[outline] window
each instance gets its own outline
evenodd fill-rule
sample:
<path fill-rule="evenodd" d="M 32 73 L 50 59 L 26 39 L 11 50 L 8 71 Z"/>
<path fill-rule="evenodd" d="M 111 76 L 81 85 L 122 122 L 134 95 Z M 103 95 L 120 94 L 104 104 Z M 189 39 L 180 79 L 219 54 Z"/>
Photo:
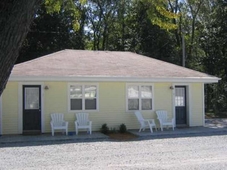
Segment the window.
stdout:
<path fill-rule="evenodd" d="M 175 106 L 185 106 L 185 87 L 177 87 L 175 90 Z"/>
<path fill-rule="evenodd" d="M 127 110 L 152 110 L 152 100 L 153 96 L 152 91 L 152 86 L 150 85 L 128 85 L 127 88 L 127 101 L 128 107 L 127 105 Z"/>
<path fill-rule="evenodd" d="M 98 110 L 97 107 L 97 85 L 70 85 L 69 88 L 69 93 L 70 100 L 69 104 L 70 104 L 69 108 L 71 111 L 78 110 L 82 111 L 93 110 Z"/>

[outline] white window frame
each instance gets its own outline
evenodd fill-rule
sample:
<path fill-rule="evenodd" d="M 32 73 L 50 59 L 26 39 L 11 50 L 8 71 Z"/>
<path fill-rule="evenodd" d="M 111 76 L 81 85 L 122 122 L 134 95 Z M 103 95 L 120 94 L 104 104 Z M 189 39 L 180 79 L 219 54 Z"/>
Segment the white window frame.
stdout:
<path fill-rule="evenodd" d="M 98 112 L 99 110 L 99 85 L 96 83 L 69 83 L 68 86 L 68 112 L 74 112 L 72 113 L 79 112 Z M 71 110 L 71 104 L 70 91 L 70 87 L 72 86 L 81 86 L 82 88 L 82 110 Z M 86 110 L 85 107 L 85 99 L 89 99 L 90 98 L 85 98 L 85 86 L 96 86 L 96 109 L 93 110 L 91 109 Z"/>
<path fill-rule="evenodd" d="M 154 111 L 154 85 L 149 83 L 150 84 L 143 83 L 139 84 L 141 83 L 129 83 L 127 84 L 126 85 L 126 112 L 142 111 Z M 130 86 L 138 86 L 139 88 L 139 98 L 138 96 L 139 102 L 139 110 L 129 110 L 128 105 L 128 99 L 131 99 L 129 98 L 128 97 L 128 87 Z M 150 110 L 142 110 L 142 99 L 151 99 L 149 98 L 142 98 L 141 95 L 141 87 L 144 86 L 151 86 L 152 94 L 152 98 L 151 96 L 152 102 L 152 109 Z M 135 99 L 137 99 L 136 97 Z"/>

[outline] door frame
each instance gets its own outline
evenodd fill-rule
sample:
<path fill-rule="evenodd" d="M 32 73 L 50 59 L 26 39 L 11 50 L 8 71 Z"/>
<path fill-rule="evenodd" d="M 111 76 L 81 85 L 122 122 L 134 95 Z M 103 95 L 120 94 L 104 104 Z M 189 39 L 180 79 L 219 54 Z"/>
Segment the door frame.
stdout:
<path fill-rule="evenodd" d="M 0 135 L 2 135 L 2 110 L 3 112 L 2 105 L 2 96 L 0 96 Z"/>
<path fill-rule="evenodd" d="M 173 108 L 172 108 L 174 119 L 174 123 L 176 127 L 176 115 L 175 106 L 176 108 L 175 103 L 175 90 L 176 86 L 185 86 L 186 88 L 186 114 L 187 120 L 186 125 L 191 126 L 191 109 L 192 105 L 191 102 L 192 104 L 191 100 L 192 102 L 191 97 L 191 84 L 187 83 L 176 83 L 172 84 L 172 88 L 173 86 L 174 88 L 172 91 L 172 102 Z"/>
<path fill-rule="evenodd" d="M 41 133 L 44 133 L 45 129 L 44 122 L 44 89 L 43 91 L 44 87 L 44 83 L 42 82 L 19 82 L 18 93 L 18 103 L 19 101 L 18 108 L 19 106 L 18 111 L 18 133 L 22 134 L 23 132 L 23 86 L 30 85 L 37 85 L 41 86 L 41 97 L 40 95 L 41 99 Z"/>

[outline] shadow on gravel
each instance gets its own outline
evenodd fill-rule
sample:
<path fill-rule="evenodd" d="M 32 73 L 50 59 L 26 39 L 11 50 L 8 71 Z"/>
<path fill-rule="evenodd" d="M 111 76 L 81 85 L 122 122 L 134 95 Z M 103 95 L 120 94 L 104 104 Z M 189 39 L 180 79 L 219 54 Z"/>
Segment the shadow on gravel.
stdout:
<path fill-rule="evenodd" d="M 54 145 L 60 145 L 67 144 L 84 143 L 88 143 L 103 142 L 110 141 L 107 139 L 96 139 L 98 140 L 93 139 L 88 139 L 90 140 L 65 140 L 49 141 L 38 141 L 30 142 L 32 141 L 18 142 L 2 143 L 0 143 L 0 148 L 13 147 L 28 147 L 37 146 Z"/>
<path fill-rule="evenodd" d="M 12 135 L 14 136 L 0 136 L 0 148 L 9 147 L 23 147 L 53 145 L 71 144 L 78 143 L 84 143 L 107 142 L 135 142 L 146 140 L 160 140 L 164 139 L 185 138 L 201 137 L 222 136 L 227 136 L 227 119 L 206 119 L 206 126 L 204 127 L 181 128 L 177 128 L 173 131 L 169 129 L 162 132 L 160 131 L 155 131 L 151 134 L 149 130 L 139 133 L 138 130 L 131 130 L 129 131 L 132 137 L 134 135 L 131 139 L 128 135 L 127 138 L 122 136 L 108 136 L 103 134 L 99 132 L 95 132 L 90 135 L 80 133 L 80 135 L 76 136 L 72 134 L 68 136 L 62 136 L 61 132 L 60 135 L 56 134 L 53 138 L 50 134 L 44 134 L 32 136 Z"/>
<path fill-rule="evenodd" d="M 136 141 L 151 140 L 159 140 L 166 139 L 183 138 L 188 138 L 199 137 L 203 137 L 220 136 L 227 136 L 227 132 L 225 131 L 221 131 L 219 132 L 200 133 L 194 133 L 178 134 L 170 134 L 154 135 L 149 135 L 139 136 L 136 138 L 129 140 L 125 141 L 119 140 L 108 140 L 111 142 L 132 142 Z"/>
<path fill-rule="evenodd" d="M 195 134 L 197 133 L 193 134 L 194 133 L 190 134 L 186 134 L 170 135 L 163 135 L 159 136 L 141 137 L 138 138 L 137 141 L 140 140 L 153 140 L 166 139 L 181 138 L 197 137 L 204 137 L 219 136 L 227 136 L 227 132 L 216 132 L 214 133 L 209 133 Z"/>
<path fill-rule="evenodd" d="M 116 139 L 112 139 L 108 138 L 104 139 L 94 139 L 68 140 L 64 140 L 46 141 L 32 141 L 16 142 L 4 143 L 0 143 L 0 148 L 13 147 L 29 147 L 36 146 L 55 145 L 71 144 L 80 143 L 86 143 L 105 142 L 135 142 L 147 140 L 159 140 L 166 139 L 183 138 L 200 137 L 223 136 L 227 136 L 227 132 L 214 132 L 212 133 L 201 133 L 175 134 L 166 134 L 168 135 L 163 134 L 163 135 L 152 136 L 146 135 L 148 136 L 140 136 L 133 139 L 128 140 Z"/>

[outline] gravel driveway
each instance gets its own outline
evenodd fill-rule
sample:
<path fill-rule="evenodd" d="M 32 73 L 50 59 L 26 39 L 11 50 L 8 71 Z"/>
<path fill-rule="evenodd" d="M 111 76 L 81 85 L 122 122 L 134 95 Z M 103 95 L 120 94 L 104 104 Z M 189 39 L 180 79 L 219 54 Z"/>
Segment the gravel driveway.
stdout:
<path fill-rule="evenodd" d="M 211 170 L 220 169 L 227 169 L 227 135 L 221 135 L 219 136 L 193 137 L 158 139 L 143 140 L 127 142 L 105 141 L 92 142 L 68 143 L 48 144 L 40 143 L 33 145 L 26 144 L 15 146 L 15 144 L 7 145 L 0 145 L 0 170 L 11 169 L 80 169 L 89 169 L 93 170 L 112 169 L 182 169 L 213 169 Z"/>

